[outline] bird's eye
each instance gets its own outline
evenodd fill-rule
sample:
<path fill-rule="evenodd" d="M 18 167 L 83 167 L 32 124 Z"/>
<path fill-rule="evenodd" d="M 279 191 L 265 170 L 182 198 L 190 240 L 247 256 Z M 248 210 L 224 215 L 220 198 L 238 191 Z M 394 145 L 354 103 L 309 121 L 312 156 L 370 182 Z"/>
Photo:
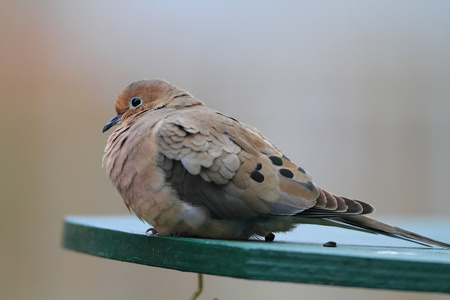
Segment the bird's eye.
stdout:
<path fill-rule="evenodd" d="M 133 97 L 130 101 L 130 109 L 136 108 L 138 106 L 142 104 L 142 100 L 138 97 Z"/>

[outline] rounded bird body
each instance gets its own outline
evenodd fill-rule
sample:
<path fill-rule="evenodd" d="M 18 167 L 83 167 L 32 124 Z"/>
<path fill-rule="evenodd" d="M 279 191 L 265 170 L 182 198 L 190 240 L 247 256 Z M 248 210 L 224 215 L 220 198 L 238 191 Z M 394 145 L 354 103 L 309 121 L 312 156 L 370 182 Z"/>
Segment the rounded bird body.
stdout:
<path fill-rule="evenodd" d="M 334 195 L 315 185 L 307 172 L 292 162 L 256 129 L 205 106 L 203 102 L 195 98 L 187 92 L 163 80 L 146 80 L 132 83 L 121 92 L 115 103 L 117 115 L 106 124 L 103 131 L 107 130 L 116 124 L 121 124 L 109 138 L 103 158 L 103 164 L 110 179 L 121 195 L 127 207 L 141 219 L 150 224 L 160 235 L 174 235 L 179 234 L 209 238 L 238 239 L 269 235 L 273 232 L 284 232 L 290 230 L 300 223 L 308 223 L 337 226 L 370 231 L 446 247 L 448 244 L 432 240 L 364 216 L 374 211 L 372 206 L 361 201 Z"/>

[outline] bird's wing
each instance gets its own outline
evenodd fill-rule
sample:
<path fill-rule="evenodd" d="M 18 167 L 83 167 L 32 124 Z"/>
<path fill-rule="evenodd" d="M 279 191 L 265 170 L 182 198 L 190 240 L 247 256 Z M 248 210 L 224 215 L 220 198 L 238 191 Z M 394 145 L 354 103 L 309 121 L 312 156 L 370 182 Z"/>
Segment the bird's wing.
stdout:
<path fill-rule="evenodd" d="M 167 180 L 173 185 L 183 200 L 209 208 L 217 217 L 234 219 L 253 217 L 263 215 L 293 215 L 301 213 L 305 216 L 333 216 L 344 213 L 357 201 L 334 196 L 316 186 L 307 172 L 293 163 L 255 129 L 222 114 L 201 106 L 201 107 L 179 110 L 160 121 L 155 127 L 155 135 L 161 155 L 159 165 L 166 173 Z M 356 204 L 358 213 L 362 212 L 361 205 Z"/>

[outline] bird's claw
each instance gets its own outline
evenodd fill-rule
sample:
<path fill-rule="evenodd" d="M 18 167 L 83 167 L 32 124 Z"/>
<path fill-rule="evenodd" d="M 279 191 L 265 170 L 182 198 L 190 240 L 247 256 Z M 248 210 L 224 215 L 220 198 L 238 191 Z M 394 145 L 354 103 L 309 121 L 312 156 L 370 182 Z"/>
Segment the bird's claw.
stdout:
<path fill-rule="evenodd" d="M 156 229 L 154 228 L 150 228 L 146 230 L 146 234 L 147 236 L 158 235 L 158 233 Z"/>
<path fill-rule="evenodd" d="M 270 242 L 274 241 L 275 235 L 273 232 L 268 232 L 270 233 L 267 233 L 265 237 L 265 241 Z"/>

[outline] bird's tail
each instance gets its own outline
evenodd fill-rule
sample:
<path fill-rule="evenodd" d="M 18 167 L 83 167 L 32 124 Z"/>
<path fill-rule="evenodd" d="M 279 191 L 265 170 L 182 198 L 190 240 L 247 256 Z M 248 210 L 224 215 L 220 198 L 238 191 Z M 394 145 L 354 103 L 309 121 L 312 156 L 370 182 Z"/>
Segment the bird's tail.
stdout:
<path fill-rule="evenodd" d="M 370 217 L 362 215 L 357 216 L 335 217 L 329 218 L 330 220 L 368 230 L 377 233 L 406 240 L 420 244 L 425 245 L 433 245 L 442 247 L 450 249 L 450 244 L 438 241 L 415 233 L 393 226 L 379 221 Z"/>

